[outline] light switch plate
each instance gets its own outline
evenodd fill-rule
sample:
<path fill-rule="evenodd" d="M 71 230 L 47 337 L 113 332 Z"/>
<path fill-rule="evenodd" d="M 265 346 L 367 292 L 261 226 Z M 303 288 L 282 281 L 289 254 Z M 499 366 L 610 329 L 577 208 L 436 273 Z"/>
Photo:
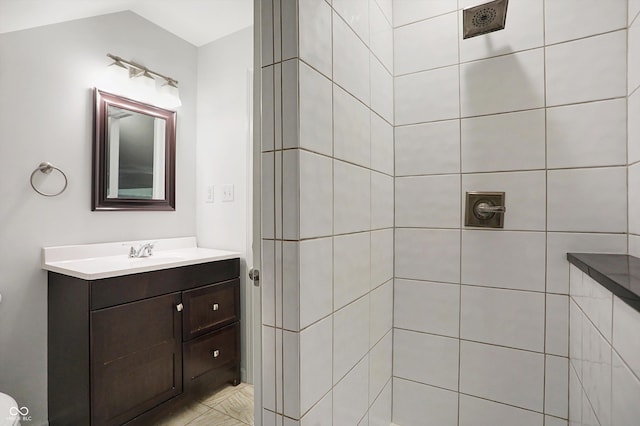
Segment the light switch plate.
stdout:
<path fill-rule="evenodd" d="M 214 201 L 215 188 L 214 185 L 207 185 L 206 189 L 205 200 L 206 203 L 213 203 Z"/>
<path fill-rule="evenodd" d="M 234 185 L 232 184 L 224 184 L 226 185 L 222 185 L 222 201 L 225 202 L 229 202 L 234 201 Z"/>

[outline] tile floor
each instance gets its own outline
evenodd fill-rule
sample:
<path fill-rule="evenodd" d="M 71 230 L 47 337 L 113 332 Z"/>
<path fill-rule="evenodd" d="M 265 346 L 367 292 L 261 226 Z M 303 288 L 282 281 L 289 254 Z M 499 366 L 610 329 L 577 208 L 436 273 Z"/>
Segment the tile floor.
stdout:
<path fill-rule="evenodd" d="M 210 396 L 197 402 L 192 403 L 175 412 L 168 418 L 160 424 L 163 426 L 183 426 L 187 425 L 192 426 L 245 426 L 254 424 L 254 400 L 253 385 L 242 383 L 236 387 L 229 385 L 217 391 Z"/>

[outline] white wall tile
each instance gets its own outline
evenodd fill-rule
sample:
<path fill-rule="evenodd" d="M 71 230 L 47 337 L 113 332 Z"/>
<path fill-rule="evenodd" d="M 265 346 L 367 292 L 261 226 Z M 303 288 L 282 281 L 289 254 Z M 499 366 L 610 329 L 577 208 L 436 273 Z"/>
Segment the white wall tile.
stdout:
<path fill-rule="evenodd" d="M 433 17 L 457 10 L 457 4 L 449 0 L 434 0 L 426 1 L 404 0 L 393 0 L 393 23 L 395 27 Z"/>
<path fill-rule="evenodd" d="M 548 231 L 611 232 L 627 232 L 626 168 L 618 168 L 579 169 L 569 170 L 552 170 L 548 172 Z M 594 196 L 597 200 L 596 205 L 607 206 L 606 209 L 594 208 Z"/>
<path fill-rule="evenodd" d="M 599 166 L 622 165 L 626 164 L 626 123 L 627 119 L 626 102 L 623 98 L 614 100 L 551 108 L 547 109 L 547 163 L 549 168 L 584 167 Z"/>
<path fill-rule="evenodd" d="M 332 73 L 332 33 L 331 29 L 332 13 L 330 6 L 325 2 L 313 0 L 299 0 L 299 28 L 300 58 L 308 63 L 325 75 L 331 77 Z"/>
<path fill-rule="evenodd" d="M 367 45 L 369 42 L 369 0 L 333 0 L 332 5 L 334 9 L 354 31 Z"/>
<path fill-rule="evenodd" d="M 453 66 L 419 73 L 396 77 L 394 90 L 395 104 L 395 125 L 402 125 L 450 119 L 459 117 L 459 91 L 460 93 L 458 66 Z"/>
<path fill-rule="evenodd" d="M 545 352 L 550 354 L 567 357 L 568 356 L 569 338 L 569 300 L 568 296 L 550 294 L 546 294 L 546 333 L 545 337 L 546 341 L 545 348 Z"/>
<path fill-rule="evenodd" d="M 276 63 L 274 66 L 274 107 L 274 149 L 282 149 L 283 139 L 283 116 L 284 107 L 282 101 L 283 94 L 282 79 L 282 63 Z M 290 94 L 292 86 L 297 84 L 297 78 L 287 86 L 288 94 Z"/>
<path fill-rule="evenodd" d="M 462 282 L 466 284 L 534 291 L 544 291 L 545 285 L 544 273 L 545 267 L 545 233 L 539 232 L 483 231 L 464 230 L 462 237 Z"/>
<path fill-rule="evenodd" d="M 300 155 L 300 238 L 306 238 L 331 235 L 333 222 L 333 194 L 331 182 L 332 178 L 332 162 L 329 158 L 301 150 Z M 285 157 L 288 151 L 284 152 Z"/>
<path fill-rule="evenodd" d="M 389 122 L 393 122 L 393 118 L 394 80 L 390 73 L 374 55 L 370 55 L 370 69 L 371 87 L 370 91 L 371 101 L 371 109 L 383 117 Z"/>
<path fill-rule="evenodd" d="M 640 257 L 640 237 L 636 235 L 629 235 L 629 254 L 636 257 Z"/>
<path fill-rule="evenodd" d="M 543 408 L 544 378 L 544 355 L 530 352 L 476 343 L 461 341 L 460 366 L 460 391 L 464 393 L 519 407 L 541 412 Z"/>
<path fill-rule="evenodd" d="M 629 233 L 640 234 L 640 163 L 636 163 L 628 168 L 628 203 Z"/>
<path fill-rule="evenodd" d="M 401 27 L 394 31 L 394 73 L 399 75 L 452 65 L 458 63 L 458 50 L 457 13 L 454 12 Z"/>
<path fill-rule="evenodd" d="M 286 60 L 299 56 L 298 51 L 298 42 L 299 38 L 298 33 L 299 22 L 298 15 L 299 17 L 298 2 L 280 1 L 281 5 L 280 9 L 281 17 L 281 48 L 282 60 Z"/>
<path fill-rule="evenodd" d="M 280 423 L 276 423 L 276 416 L 275 412 L 267 410 L 268 409 L 263 409 L 262 416 L 262 425 L 265 426 L 276 426 L 276 425 L 280 426 Z"/>
<path fill-rule="evenodd" d="M 598 332 L 589 321 L 583 321 L 583 345 L 582 349 L 583 361 L 582 384 L 589 402 L 593 408 L 595 415 L 605 424 L 610 424 L 611 414 L 611 376 L 612 372 L 611 347 L 603 337 Z M 584 414 L 584 403 L 583 405 L 583 416 Z"/>
<path fill-rule="evenodd" d="M 394 127 L 372 111 L 371 116 L 371 168 L 374 170 L 385 173 L 392 176 L 394 172 Z"/>
<path fill-rule="evenodd" d="M 268 240 L 262 240 L 262 266 L 261 271 L 262 301 L 262 324 L 273 326 L 275 325 L 275 242 Z"/>
<path fill-rule="evenodd" d="M 275 401 L 275 411 L 279 413 L 283 413 L 284 399 L 284 383 L 283 360 L 283 330 L 277 327 L 275 331 L 275 392 L 276 396 Z M 295 368 L 298 368 L 296 364 Z"/>
<path fill-rule="evenodd" d="M 274 63 L 274 30 L 273 7 L 273 0 L 265 0 L 261 5 L 261 47 L 262 67 Z"/>
<path fill-rule="evenodd" d="M 391 24 L 376 0 L 369 0 L 370 48 L 371 50 L 384 65 L 389 72 L 393 72 L 393 57 L 394 53 L 393 38 L 393 30 Z"/>
<path fill-rule="evenodd" d="M 368 407 L 368 360 L 366 357 L 352 369 L 345 378 L 334 387 L 333 394 L 333 425 L 356 425 L 366 412 Z M 323 419 L 324 422 L 329 419 Z"/>
<path fill-rule="evenodd" d="M 332 340 L 332 319 L 329 317 L 300 332 L 300 407 L 302 415 L 308 410 L 317 402 L 332 388 L 332 367 L 333 355 L 331 350 Z M 287 365 L 285 372 L 289 367 Z"/>
<path fill-rule="evenodd" d="M 546 43 L 551 44 L 607 32 L 626 27 L 627 6 L 622 1 L 600 2 L 586 5 L 579 1 L 559 1 L 545 0 L 545 21 Z"/>
<path fill-rule="evenodd" d="M 279 328 L 283 327 L 283 275 L 283 242 L 276 239 L 275 244 L 275 296 L 275 327 Z M 281 331 L 277 337 L 281 339 L 282 335 Z M 277 347 L 281 349 L 281 346 Z"/>
<path fill-rule="evenodd" d="M 481 399 L 466 395 L 460 395 L 460 421 L 459 426 L 491 426 L 504 425 L 533 426 L 543 426 L 543 417 L 541 414 L 494 402 Z"/>
<path fill-rule="evenodd" d="M 332 401 L 333 397 L 332 392 L 330 392 L 322 398 L 321 401 L 305 414 L 300 421 L 300 426 L 316 426 L 322 424 L 323 421 L 332 417 L 333 407 Z"/>
<path fill-rule="evenodd" d="M 333 74 L 334 81 L 369 106 L 370 81 L 369 74 L 369 51 L 367 47 L 347 25 L 334 12 L 333 25 Z"/>
<path fill-rule="evenodd" d="M 613 307 L 613 346 L 618 353 L 625 361 L 635 374 L 640 377 L 640 342 L 637 336 L 637 331 L 640 326 L 640 313 L 636 310 L 628 305 L 619 298 L 614 296 Z"/>
<path fill-rule="evenodd" d="M 640 404 L 637 403 L 640 399 L 640 381 L 631 372 L 620 358 L 614 352 L 613 359 L 612 384 L 612 425 L 617 426 L 634 426 L 640 417 Z"/>
<path fill-rule="evenodd" d="M 343 378 L 347 372 L 355 366 L 358 362 L 369 350 L 369 323 L 370 307 L 369 296 L 365 296 L 338 311 L 334 314 L 333 325 L 333 380 L 334 384 Z M 330 346 L 323 349 L 328 351 Z"/>
<path fill-rule="evenodd" d="M 640 161 L 640 120 L 630 120 L 628 122 L 628 163 L 631 164 Z M 640 91 L 635 91 L 628 99 L 628 117 L 636 117 L 640 116 Z"/>
<path fill-rule="evenodd" d="M 398 377 L 455 391 L 458 389 L 459 339 L 396 329 L 394 333 L 393 348 L 393 371 L 394 377 Z"/>
<path fill-rule="evenodd" d="M 300 278 L 300 253 L 299 242 L 295 241 L 282 241 L 282 327 L 291 331 L 300 331 L 300 326 Z"/>
<path fill-rule="evenodd" d="M 299 65 L 300 61 L 296 59 L 290 59 L 282 63 L 282 79 L 281 83 L 282 87 L 281 91 L 282 95 L 282 144 L 283 148 L 291 148 L 298 147 L 300 143 L 299 140 L 300 135 L 299 126 L 299 113 L 300 109 L 299 98 Z"/>
<path fill-rule="evenodd" d="M 569 389 L 568 380 L 569 370 L 568 358 L 546 355 L 545 376 L 545 413 L 564 418 L 568 418 L 568 396 Z"/>
<path fill-rule="evenodd" d="M 393 233 L 393 229 L 385 229 L 371 232 L 371 289 L 392 279 L 393 275 L 394 246 Z"/>
<path fill-rule="evenodd" d="M 273 0 L 273 12 L 272 16 L 273 28 L 273 59 L 275 63 L 282 61 L 282 17 L 281 8 L 282 0 Z"/>
<path fill-rule="evenodd" d="M 582 391 L 581 384 L 575 371 L 572 365 L 570 363 L 569 370 L 569 416 L 570 426 L 582 426 Z"/>
<path fill-rule="evenodd" d="M 334 267 L 334 311 L 342 307 L 368 292 L 370 288 L 370 233 L 360 233 L 334 237 L 334 251 L 333 255 Z"/>
<path fill-rule="evenodd" d="M 276 350 L 275 345 L 275 329 L 271 327 L 262 326 L 262 403 L 263 407 L 271 410 L 275 410 L 276 402 L 275 367 L 276 362 L 275 355 Z"/>
<path fill-rule="evenodd" d="M 462 175 L 462 202 L 466 204 L 466 192 L 481 191 L 498 191 L 505 192 L 505 205 L 507 209 L 504 219 L 504 230 L 525 230 L 544 231 L 546 219 L 546 173 L 542 171 L 528 172 L 488 173 Z"/>
<path fill-rule="evenodd" d="M 418 426 L 428 424 L 443 426 L 458 426 L 458 393 L 397 378 L 393 378 L 393 423 L 404 426 Z"/>
<path fill-rule="evenodd" d="M 628 3 L 628 23 L 631 24 L 635 19 L 640 11 L 640 0 L 629 0 Z"/>
<path fill-rule="evenodd" d="M 282 331 L 282 366 L 287 368 L 282 368 L 283 391 L 283 409 L 282 413 L 293 418 L 300 418 L 300 401 L 301 391 L 300 386 L 302 382 L 301 378 L 300 363 L 300 334 L 296 332 Z"/>
<path fill-rule="evenodd" d="M 392 419 L 392 385 L 390 380 L 382 392 L 370 408 L 369 415 L 369 426 L 390 426 Z"/>
<path fill-rule="evenodd" d="M 334 226 L 333 231 L 337 234 L 362 231 L 370 229 L 371 223 L 371 174 L 370 170 L 339 161 L 334 161 L 334 205 L 333 203 Z M 327 186 L 327 182 L 318 181 L 319 185 Z"/>
<path fill-rule="evenodd" d="M 460 231 L 456 230 L 396 229 L 395 238 L 395 273 L 398 278 L 418 279 L 453 283 L 460 282 Z"/>
<path fill-rule="evenodd" d="M 275 111 L 274 78 L 274 66 L 268 66 L 263 68 L 262 69 L 261 92 L 263 109 L 262 107 L 261 128 L 261 147 L 262 151 L 274 150 L 275 127 L 274 116 Z"/>
<path fill-rule="evenodd" d="M 540 352 L 544 351 L 545 328 L 545 299 L 544 294 L 540 293 L 467 286 L 463 285 L 461 291 L 461 338 L 481 342 Z"/>
<path fill-rule="evenodd" d="M 300 150 L 287 150 L 282 152 L 282 179 L 281 183 L 282 193 L 282 206 L 281 213 L 282 217 L 278 218 L 278 199 L 276 191 L 276 237 L 278 237 L 278 232 L 279 222 L 282 223 L 282 232 L 281 237 L 293 240 L 298 239 L 300 235 L 300 220 L 302 205 L 301 206 L 300 175 Z M 308 221 L 308 214 L 314 215 L 313 211 L 305 211 L 305 233 L 326 233 L 328 230 L 327 224 L 317 224 L 318 228 L 314 228 L 315 223 Z M 305 197 L 309 197 L 316 189 L 321 190 L 320 194 L 326 194 L 327 188 L 317 188 L 317 184 L 319 180 L 309 182 L 307 178 L 310 171 L 307 169 L 305 172 Z M 305 164 L 312 162 L 317 162 L 317 168 L 322 162 L 321 158 L 313 158 L 311 154 L 305 153 Z M 326 211 L 326 206 L 321 206 L 321 217 L 326 220 L 326 212 L 322 212 L 323 207 Z M 326 167 L 319 167 L 318 173 L 325 172 L 326 177 Z M 277 177 L 275 187 L 277 192 L 280 187 Z M 278 156 L 276 156 L 276 175 L 278 172 Z M 312 207 L 314 201 L 319 201 L 318 199 L 314 200 L 309 198 L 311 205 L 307 206 Z"/>
<path fill-rule="evenodd" d="M 262 238 L 275 238 L 275 173 L 275 162 L 274 153 L 262 153 L 261 170 L 261 224 Z"/>
<path fill-rule="evenodd" d="M 578 378 L 582 381 L 583 369 L 583 357 L 582 353 L 583 331 L 584 331 L 583 322 L 587 320 L 583 318 L 582 312 L 573 299 L 570 299 L 570 331 L 569 336 L 570 340 L 569 357 L 571 366 L 575 371 Z M 572 280 L 572 286 L 573 284 L 573 278 Z"/>
<path fill-rule="evenodd" d="M 395 279 L 394 296 L 394 327 L 448 336 L 459 337 L 459 321 L 460 289 L 459 285 Z"/>
<path fill-rule="evenodd" d="M 274 172 L 275 176 L 274 183 L 274 238 L 280 239 L 284 238 L 285 226 L 287 235 L 292 237 L 299 234 L 299 206 L 295 206 L 293 209 L 289 210 L 292 202 L 299 202 L 299 195 L 297 193 L 299 174 L 298 169 L 299 165 L 298 154 L 291 150 L 287 157 L 288 161 L 285 169 L 283 162 L 283 151 L 278 151 L 274 152 Z M 286 221 L 286 227 L 283 221 L 283 214 Z M 283 183 L 283 178 L 286 174 L 286 181 Z M 284 208 L 287 208 L 287 212 L 283 213 Z M 282 195 L 286 192 L 286 197 Z"/>
<path fill-rule="evenodd" d="M 636 90 L 640 85 L 640 21 L 636 21 L 628 30 L 628 41 L 629 45 L 628 52 L 628 92 L 629 94 Z"/>
<path fill-rule="evenodd" d="M 548 232 L 547 236 L 547 291 L 552 293 L 569 294 L 569 263 L 566 259 L 567 252 L 596 253 L 624 253 L 626 249 L 626 236 L 622 234 L 589 234 Z"/>
<path fill-rule="evenodd" d="M 369 404 L 371 405 L 385 386 L 390 381 L 392 374 L 393 341 L 391 331 L 371 349 L 369 356 Z"/>
<path fill-rule="evenodd" d="M 304 328 L 331 313 L 333 304 L 333 243 L 332 238 L 323 238 L 304 241 L 300 242 L 299 247 L 300 269 L 303 273 L 299 280 L 300 290 L 300 328 Z"/>
<path fill-rule="evenodd" d="M 396 176 L 427 174 L 460 173 L 460 120 L 450 120 L 431 123 L 399 127 L 395 127 L 395 156 Z"/>
<path fill-rule="evenodd" d="M 572 295 L 584 313 L 597 328 L 608 342 L 612 342 L 612 320 L 613 298 L 612 293 L 585 273 L 582 283 L 582 297 L 579 298 L 574 295 Z"/>
<path fill-rule="evenodd" d="M 544 109 L 465 119 L 461 123 L 462 161 L 462 172 L 475 172 L 521 170 L 541 169 L 545 168 L 545 118 Z"/>
<path fill-rule="evenodd" d="M 547 106 L 557 105 L 626 96 L 626 31 L 616 32 L 553 46 L 546 47 Z"/>
<path fill-rule="evenodd" d="M 392 25 L 393 21 L 393 0 L 374 0 L 380 8 L 385 16 L 388 22 Z"/>
<path fill-rule="evenodd" d="M 336 85 L 334 85 L 333 107 L 334 105 L 333 118 L 334 154 L 336 158 L 351 162 L 368 167 L 370 164 L 371 148 L 370 141 L 370 110 L 362 103 Z"/>
<path fill-rule="evenodd" d="M 370 298 L 369 346 L 372 347 L 385 335 L 390 331 L 393 325 L 393 281 L 390 281 L 370 292 Z"/>
<path fill-rule="evenodd" d="M 394 223 L 394 177 L 371 171 L 371 229 L 376 229 L 392 227 Z M 353 202 L 351 200 L 347 202 Z"/>
<path fill-rule="evenodd" d="M 396 226 L 408 227 L 454 228 L 460 226 L 460 175 L 446 175 L 440 176 L 405 177 L 395 179 L 395 203 L 396 217 L 395 222 Z"/>
<path fill-rule="evenodd" d="M 300 62 L 299 76 L 300 82 L 299 92 L 300 116 L 299 130 L 300 132 L 299 146 L 327 155 L 332 155 L 332 86 L 331 81 L 304 63 Z"/>
<path fill-rule="evenodd" d="M 544 55 L 542 49 L 533 50 L 460 65 L 461 115 L 464 117 L 544 107 Z"/>
<path fill-rule="evenodd" d="M 460 61 L 463 62 L 511 53 L 543 46 L 544 41 L 543 32 L 543 0 L 509 3 L 505 29 L 481 36 L 463 40 L 463 20 L 461 10 L 459 14 Z M 476 0 L 460 0 L 459 9 L 475 6 L 479 4 Z"/>

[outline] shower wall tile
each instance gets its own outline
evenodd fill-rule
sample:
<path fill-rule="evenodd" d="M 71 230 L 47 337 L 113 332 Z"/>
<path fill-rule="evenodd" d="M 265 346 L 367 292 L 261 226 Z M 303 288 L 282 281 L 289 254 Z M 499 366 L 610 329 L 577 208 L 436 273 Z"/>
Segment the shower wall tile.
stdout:
<path fill-rule="evenodd" d="M 331 235 L 333 222 L 333 201 L 334 195 L 330 183 L 332 179 L 332 161 L 326 157 L 300 150 L 299 161 L 300 184 L 299 188 L 300 218 L 300 238 L 307 238 Z M 284 151 L 285 159 L 290 151 Z"/>
<path fill-rule="evenodd" d="M 640 12 L 640 0 L 629 0 L 628 3 L 629 4 L 628 11 L 628 23 L 631 25 L 635 20 Z"/>
<path fill-rule="evenodd" d="M 466 395 L 460 395 L 460 421 L 459 426 L 486 426 L 507 425 L 530 426 L 543 426 L 543 415 L 526 410 Z"/>
<path fill-rule="evenodd" d="M 569 300 L 568 296 L 552 294 L 546 294 L 546 335 L 545 352 L 551 354 L 559 356 L 568 357 L 569 339 Z"/>
<path fill-rule="evenodd" d="M 544 232 L 516 232 L 506 231 L 502 232 L 478 230 L 463 230 L 462 235 L 462 283 L 466 284 L 520 290 L 525 290 L 542 292 L 545 288 L 545 252 L 544 248 L 546 237 Z"/>
<path fill-rule="evenodd" d="M 393 226 L 394 216 L 394 177 L 371 171 L 371 229 L 389 228 Z"/>
<path fill-rule="evenodd" d="M 545 169 L 545 114 L 543 108 L 538 110 L 519 112 L 465 119 L 461 121 L 462 172 L 478 172 Z"/>
<path fill-rule="evenodd" d="M 372 52 L 382 63 L 389 72 L 393 72 L 393 57 L 394 53 L 393 42 L 393 31 L 391 23 L 388 19 L 380 5 L 376 0 L 369 0 L 369 16 L 370 48 Z"/>
<path fill-rule="evenodd" d="M 539 412 L 543 411 L 544 391 L 544 354 L 470 342 L 462 340 L 461 344 L 460 363 L 460 391 L 467 394 Z"/>
<path fill-rule="evenodd" d="M 369 405 L 373 404 L 375 400 L 389 382 L 392 376 L 392 366 L 393 336 L 392 332 L 388 332 L 371 350 L 369 356 Z"/>
<path fill-rule="evenodd" d="M 282 79 L 281 83 L 282 99 L 282 114 L 281 118 L 282 122 L 282 148 L 291 148 L 298 147 L 300 143 L 299 139 L 300 135 L 299 128 L 299 113 L 300 108 L 299 99 L 299 89 L 300 85 L 299 78 L 299 61 L 295 59 L 292 59 L 282 62 Z"/>
<path fill-rule="evenodd" d="M 630 27 L 628 31 L 628 92 L 630 94 L 636 90 L 637 90 L 640 85 L 640 21 L 636 21 Z"/>
<path fill-rule="evenodd" d="M 614 352 L 613 356 L 612 375 L 612 424 L 616 426 L 632 426 L 640 417 L 640 407 L 637 403 L 640 397 L 640 380 L 629 369 L 623 360 Z"/>
<path fill-rule="evenodd" d="M 373 289 L 393 278 L 394 255 L 393 248 L 393 229 L 384 229 L 371 232 L 371 287 Z"/>
<path fill-rule="evenodd" d="M 568 418 L 568 400 L 567 396 L 569 391 L 568 385 L 569 367 L 568 359 L 564 357 L 560 357 L 548 355 L 547 354 L 545 364 L 545 414 L 553 415 L 562 418 Z"/>
<path fill-rule="evenodd" d="M 500 191 L 505 192 L 505 203 L 508 213 L 504 219 L 504 230 L 544 231 L 546 220 L 546 174 L 544 170 L 539 171 L 495 173 L 475 173 L 462 175 L 462 203 L 466 202 L 464 198 L 466 192 L 479 191 Z"/>
<path fill-rule="evenodd" d="M 640 120 L 628 120 L 628 163 L 632 164 L 640 161 Z M 640 90 L 638 90 L 628 97 L 628 117 L 640 117 Z"/>
<path fill-rule="evenodd" d="M 627 108 L 625 99 L 612 100 L 551 108 L 547 109 L 547 168 L 588 167 L 626 165 L 626 141 L 627 135 L 626 126 Z"/>
<path fill-rule="evenodd" d="M 393 321 L 393 281 L 390 281 L 376 288 L 370 292 L 370 301 L 369 338 L 369 347 L 371 348 L 384 336 L 392 329 Z"/>
<path fill-rule="evenodd" d="M 626 40 L 626 31 L 616 31 L 616 32 L 551 46 L 546 48 L 546 71 L 547 105 L 551 106 L 613 98 L 626 96 L 627 45 Z"/>
<path fill-rule="evenodd" d="M 325 155 L 332 155 L 332 86 L 331 81 L 301 61 L 299 67 L 299 146 Z"/>
<path fill-rule="evenodd" d="M 627 231 L 627 195 L 626 168 L 621 166 L 616 168 L 578 169 L 570 170 L 549 170 L 548 175 L 548 231 L 606 232 L 611 233 Z M 598 204 L 607 206 L 606 210 L 593 208 L 593 196 L 597 196 Z"/>
<path fill-rule="evenodd" d="M 300 409 L 301 413 L 305 413 L 331 389 L 332 385 L 332 366 L 333 356 L 332 351 L 328 350 L 332 344 L 332 322 L 331 318 L 327 318 L 302 331 L 299 338 L 300 386 Z"/>
<path fill-rule="evenodd" d="M 405 329 L 446 336 L 459 337 L 460 286 L 455 284 L 446 284 L 431 282 L 396 279 L 394 293 L 394 328 L 399 329 Z"/>
<path fill-rule="evenodd" d="M 395 195 L 396 216 L 395 225 L 401 227 L 422 227 L 445 228 L 457 228 L 460 223 L 460 177 L 455 175 L 439 176 L 405 177 L 396 179 Z"/>
<path fill-rule="evenodd" d="M 391 74 L 373 54 L 370 55 L 371 93 L 371 109 L 377 113 L 389 122 L 393 122 L 393 78 Z"/>
<path fill-rule="evenodd" d="M 542 47 L 544 43 L 543 24 L 543 0 L 508 3 L 507 23 L 504 29 L 478 37 L 463 40 L 463 16 L 462 11 L 458 12 L 460 49 L 460 61 L 464 62 L 508 54 L 534 48 Z M 460 9 L 478 5 L 477 0 L 462 0 L 458 3 Z"/>
<path fill-rule="evenodd" d="M 545 342 L 545 295 L 541 293 L 467 286 L 463 285 L 461 289 L 461 317 L 460 338 L 480 342 L 540 352 L 544 352 Z"/>
<path fill-rule="evenodd" d="M 458 64 L 458 48 L 457 13 L 454 12 L 401 27 L 396 29 L 394 39 L 394 71 L 396 75 L 400 75 Z"/>
<path fill-rule="evenodd" d="M 392 418 L 392 383 L 390 380 L 372 405 L 369 412 L 369 426 L 387 426 L 391 424 Z"/>
<path fill-rule="evenodd" d="M 640 313 L 629 306 L 619 298 L 614 295 L 613 308 L 613 332 L 612 343 L 616 351 L 625 361 L 630 370 L 638 377 L 640 377 L 640 343 L 636 337 L 637 328 L 640 323 Z"/>
<path fill-rule="evenodd" d="M 455 392 L 398 378 L 393 378 L 393 423 L 407 426 L 431 424 L 441 426 L 458 426 L 458 394 Z"/>
<path fill-rule="evenodd" d="M 395 235 L 395 273 L 397 278 L 402 278 L 455 283 L 460 282 L 460 230 L 452 230 L 408 229 L 397 228 Z"/>
<path fill-rule="evenodd" d="M 395 125 L 410 124 L 458 118 L 460 108 L 458 100 L 460 91 L 458 65 L 434 70 L 396 77 L 394 93 L 395 103 Z"/>
<path fill-rule="evenodd" d="M 332 0 L 332 6 L 337 13 L 366 44 L 369 44 L 369 0 Z"/>
<path fill-rule="evenodd" d="M 371 126 L 371 169 L 390 175 L 394 175 L 394 127 L 372 111 L 370 120 Z"/>
<path fill-rule="evenodd" d="M 338 86 L 334 84 L 333 103 L 333 114 L 334 156 L 343 160 L 367 167 L 370 165 L 371 154 L 370 129 L 370 109 Z"/>
<path fill-rule="evenodd" d="M 332 313 L 333 299 L 333 243 L 332 238 L 321 238 L 299 242 L 299 270 L 303 272 L 299 278 L 300 296 L 299 306 L 300 316 L 300 329 L 304 328 Z"/>
<path fill-rule="evenodd" d="M 275 145 L 274 139 L 275 137 L 275 112 L 274 108 L 265 108 L 262 114 L 261 121 L 261 149 L 263 152 L 273 150 Z M 274 105 L 275 101 L 274 86 L 274 65 L 262 68 L 262 77 L 261 94 L 263 102 L 269 105 Z"/>
<path fill-rule="evenodd" d="M 461 116 L 466 117 L 538 108 L 544 107 L 544 53 L 541 49 L 512 54 L 495 58 L 460 64 L 460 90 Z"/>
<path fill-rule="evenodd" d="M 457 3 L 449 0 L 431 0 L 426 2 L 411 0 L 393 0 L 393 26 L 397 27 L 448 13 L 453 12 L 457 10 Z"/>
<path fill-rule="evenodd" d="M 578 2 L 545 0 L 545 18 L 546 44 L 553 44 L 626 28 L 627 6 L 624 1 L 597 2 L 588 5 Z"/>
<path fill-rule="evenodd" d="M 424 124 L 395 127 L 395 175 L 398 176 L 456 173 L 460 173 L 460 120 L 450 120 Z"/>
<path fill-rule="evenodd" d="M 312 426 L 316 425 L 321 424 L 324 419 L 331 418 L 333 410 L 332 397 L 333 397 L 332 392 L 329 392 L 310 410 L 306 413 L 303 416 L 299 423 L 300 426 Z M 263 426 L 269 426 L 265 425 L 263 422 Z M 293 426 L 296 426 L 295 422 Z"/>
<path fill-rule="evenodd" d="M 339 161 L 334 161 L 333 169 L 334 175 L 334 233 L 339 234 L 369 230 L 371 225 L 371 194 L 370 190 L 371 174 L 371 170 Z M 321 182 L 320 184 L 326 186 L 328 182 Z"/>
<path fill-rule="evenodd" d="M 334 250 L 333 254 L 334 264 L 334 275 L 333 279 L 334 291 L 334 310 L 339 309 L 370 291 L 370 232 L 360 233 L 334 237 Z"/>
<path fill-rule="evenodd" d="M 629 194 L 628 198 L 629 208 L 628 214 L 629 220 L 629 232 L 637 235 L 640 234 L 640 163 L 636 163 L 628 168 L 628 176 Z"/>
<path fill-rule="evenodd" d="M 327 3 L 314 0 L 299 0 L 299 42 L 300 58 L 319 71 L 328 77 L 332 77 L 332 35 L 331 31 L 332 21 L 332 9 Z"/>
<path fill-rule="evenodd" d="M 333 13 L 333 77 L 335 82 L 367 105 L 370 103 L 369 51 L 366 45 L 358 37 L 336 13 Z"/>
<path fill-rule="evenodd" d="M 334 314 L 333 331 L 333 382 L 334 384 L 341 380 L 347 373 L 369 350 L 369 311 L 370 307 L 369 296 L 367 295 L 338 311 Z M 329 346 L 322 349 L 328 350 Z"/>
<path fill-rule="evenodd" d="M 388 22 L 392 25 L 393 21 L 393 0 L 374 0 L 377 5 L 379 6 Z"/>
<path fill-rule="evenodd" d="M 342 424 L 347 425 L 357 425 L 359 420 L 365 415 L 368 407 L 368 375 L 369 371 L 368 362 L 368 357 L 365 357 L 333 388 L 333 424 L 338 425 Z M 325 421 L 329 419 L 322 419 Z"/>
<path fill-rule="evenodd" d="M 458 389 L 459 339 L 396 329 L 394 333 L 394 351 L 393 366 L 394 376 L 405 379 L 455 391 Z"/>

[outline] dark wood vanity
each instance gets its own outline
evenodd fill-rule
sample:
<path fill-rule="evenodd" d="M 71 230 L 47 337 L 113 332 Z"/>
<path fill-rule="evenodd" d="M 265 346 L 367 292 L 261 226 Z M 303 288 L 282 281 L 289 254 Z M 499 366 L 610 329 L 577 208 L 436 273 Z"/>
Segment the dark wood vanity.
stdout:
<path fill-rule="evenodd" d="M 120 425 L 129 422 L 145 425 L 145 419 L 172 402 L 213 390 L 225 383 L 240 383 L 240 317 L 239 260 L 238 258 L 94 280 L 86 280 L 54 272 L 48 272 L 48 403 L 50 425 Z"/>

